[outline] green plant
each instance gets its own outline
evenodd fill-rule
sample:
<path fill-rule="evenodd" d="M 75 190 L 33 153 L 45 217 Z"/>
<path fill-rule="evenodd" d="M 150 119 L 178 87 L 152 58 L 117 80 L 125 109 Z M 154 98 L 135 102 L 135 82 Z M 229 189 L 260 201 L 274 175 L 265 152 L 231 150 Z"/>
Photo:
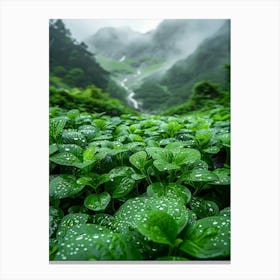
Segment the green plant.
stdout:
<path fill-rule="evenodd" d="M 210 260 L 230 258 L 230 202 L 229 198 L 230 182 L 230 147 L 229 110 L 223 107 L 176 117 L 143 114 L 139 115 L 123 114 L 119 116 L 111 116 L 99 113 L 82 113 L 76 109 L 65 111 L 57 107 L 50 110 L 50 193 L 50 260 L 62 261 L 69 260 L 85 261 L 112 260 L 175 260 L 186 261 L 204 259 Z M 81 94 L 87 96 L 99 95 L 98 91 L 90 90 Z"/>

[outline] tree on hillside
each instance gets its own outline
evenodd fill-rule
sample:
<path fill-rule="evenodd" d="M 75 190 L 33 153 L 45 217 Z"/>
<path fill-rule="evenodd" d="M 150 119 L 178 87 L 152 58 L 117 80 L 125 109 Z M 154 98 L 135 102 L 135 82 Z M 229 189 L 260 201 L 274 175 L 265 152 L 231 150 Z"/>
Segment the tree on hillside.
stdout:
<path fill-rule="evenodd" d="M 106 71 L 97 63 L 93 54 L 87 50 L 87 45 L 83 42 L 79 43 L 71 36 L 71 32 L 66 28 L 62 20 L 58 19 L 59 20 L 50 20 L 49 25 L 49 39 L 50 49 L 49 47 L 50 71 L 52 74 L 59 75 L 57 69 L 61 69 L 64 68 L 63 76 L 57 76 L 61 78 L 67 77 L 67 83 L 73 86 L 80 87 L 85 87 L 91 84 L 93 84 L 103 89 L 107 87 L 109 80 L 109 73 Z"/>

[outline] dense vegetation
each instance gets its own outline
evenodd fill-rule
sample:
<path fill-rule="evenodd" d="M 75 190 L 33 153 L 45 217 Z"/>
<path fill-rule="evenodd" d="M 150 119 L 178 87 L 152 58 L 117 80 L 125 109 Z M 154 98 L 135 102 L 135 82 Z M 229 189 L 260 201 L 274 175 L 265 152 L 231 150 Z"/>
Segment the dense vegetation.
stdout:
<path fill-rule="evenodd" d="M 173 260 L 198 259 L 228 259 L 230 255 L 230 222 L 229 178 L 230 170 L 229 149 L 230 145 L 229 130 L 229 111 L 221 107 L 203 113 L 199 113 L 178 117 L 166 117 L 143 115 L 139 116 L 125 115 L 118 117 L 111 117 L 100 114 L 81 113 L 77 110 L 64 111 L 51 109 L 50 122 L 50 234 L 51 245 L 50 258 L 54 260 L 144 260 L 167 259 Z"/>
<path fill-rule="evenodd" d="M 127 92 L 123 92 L 112 78 L 125 74 L 134 75 L 138 60 L 128 59 L 123 64 L 111 58 L 99 56 L 97 60 L 82 43 L 78 44 L 64 26 L 62 21 L 57 20 L 50 23 L 50 86 L 49 145 L 50 174 L 49 191 L 50 198 L 49 225 L 50 248 L 49 257 L 52 261 L 162 260 L 184 261 L 199 260 L 230 260 L 230 123 L 229 64 L 225 68 L 227 79 L 224 85 L 203 80 L 193 81 L 193 86 L 187 98 L 179 105 L 167 108 L 159 114 L 145 114 L 136 111 L 125 104 Z M 147 79 L 142 85 L 138 93 L 149 100 L 147 109 L 153 112 L 155 100 L 162 105 L 169 98 L 167 85 Z M 160 65 L 163 61 L 155 59 L 149 67 Z M 80 50 L 81 60 L 71 55 Z M 107 66 L 105 71 L 98 62 Z M 90 61 L 84 64 L 83 58 Z M 74 71 L 77 67 L 83 71 Z M 111 98 L 120 95 L 119 99 Z M 146 67 L 146 75 L 150 73 Z"/>

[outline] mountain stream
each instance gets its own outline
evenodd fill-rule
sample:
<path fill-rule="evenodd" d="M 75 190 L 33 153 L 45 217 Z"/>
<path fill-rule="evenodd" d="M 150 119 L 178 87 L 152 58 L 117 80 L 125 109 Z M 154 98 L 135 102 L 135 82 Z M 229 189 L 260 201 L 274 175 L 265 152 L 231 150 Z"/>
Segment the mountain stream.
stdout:
<path fill-rule="evenodd" d="M 128 78 L 124 78 L 120 83 L 120 84 L 125 90 L 129 92 L 129 94 L 127 98 L 129 102 L 135 109 L 139 109 L 139 103 L 135 98 L 134 100 L 135 92 L 130 90 L 126 85 L 126 83 L 128 80 Z M 141 71 L 142 70 L 138 69 L 136 74 L 134 76 L 136 77 L 140 75 L 141 75 Z"/>

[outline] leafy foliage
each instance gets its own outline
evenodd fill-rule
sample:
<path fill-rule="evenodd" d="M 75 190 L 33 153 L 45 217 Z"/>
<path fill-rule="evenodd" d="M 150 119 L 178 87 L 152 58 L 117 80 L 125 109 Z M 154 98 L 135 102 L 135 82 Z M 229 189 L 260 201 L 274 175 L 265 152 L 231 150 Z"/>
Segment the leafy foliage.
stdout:
<path fill-rule="evenodd" d="M 50 108 L 50 260 L 62 261 L 69 260 L 165 260 L 230 259 L 230 208 L 229 191 L 230 187 L 229 118 L 225 108 L 217 108 L 203 112 L 201 111 L 179 117 L 168 116 L 123 114 L 119 116 L 112 116 L 96 113 L 82 113 L 76 109 L 65 111 L 58 108 Z"/>

